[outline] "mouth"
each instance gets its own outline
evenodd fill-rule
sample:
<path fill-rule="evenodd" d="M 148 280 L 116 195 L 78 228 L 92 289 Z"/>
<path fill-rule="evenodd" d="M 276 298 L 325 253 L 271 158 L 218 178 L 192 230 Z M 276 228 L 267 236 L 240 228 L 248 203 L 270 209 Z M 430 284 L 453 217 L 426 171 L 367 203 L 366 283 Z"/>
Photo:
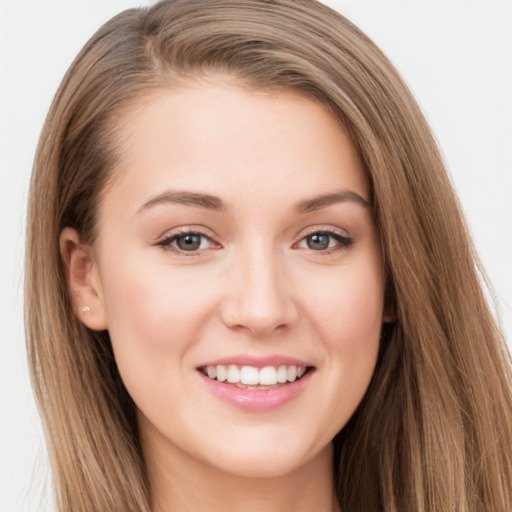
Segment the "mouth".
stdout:
<path fill-rule="evenodd" d="M 279 388 L 295 382 L 302 379 L 306 375 L 314 370 L 313 366 L 290 365 L 267 366 L 261 367 L 246 365 L 241 366 L 233 364 L 228 365 L 219 364 L 198 367 L 198 371 L 213 381 L 226 384 L 230 384 L 234 387 L 241 389 L 252 390 L 269 390 Z"/>
<path fill-rule="evenodd" d="M 233 356 L 206 362 L 196 368 L 198 375 L 208 391 L 217 398 L 231 406 L 246 412 L 255 413 L 270 411 L 281 407 L 298 399 L 310 387 L 316 368 L 305 361 L 290 357 L 286 355 L 270 355 L 261 357 L 239 354 Z"/>

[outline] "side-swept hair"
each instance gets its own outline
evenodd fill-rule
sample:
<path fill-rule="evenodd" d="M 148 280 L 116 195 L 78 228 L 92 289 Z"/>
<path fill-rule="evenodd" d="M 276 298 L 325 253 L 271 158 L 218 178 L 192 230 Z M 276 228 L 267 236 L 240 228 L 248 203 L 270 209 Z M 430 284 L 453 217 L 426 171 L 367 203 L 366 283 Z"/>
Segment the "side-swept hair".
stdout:
<path fill-rule="evenodd" d="M 66 225 L 77 229 L 86 242 L 95 240 L 97 204 L 119 156 L 115 121 L 136 101 L 153 89 L 170 88 L 188 78 L 215 73 L 232 76 L 245 86 L 262 90 L 293 89 L 322 102 L 339 118 L 359 150 L 371 187 L 375 218 L 381 233 L 386 274 L 386 302 L 397 320 L 383 328 L 379 360 L 368 392 L 351 420 L 335 438 L 335 475 L 342 512 L 509 512 L 512 508 L 512 410 L 510 357 L 481 288 L 485 280 L 439 151 L 418 105 L 393 66 L 371 40 L 345 18 L 314 0 L 165 0 L 151 7 L 127 10 L 106 23 L 86 44 L 65 76 L 49 112 L 38 147 L 30 189 L 26 254 L 26 331 L 32 378 L 46 433 L 59 512 L 149 512 L 150 491 L 145 472 L 133 404 L 117 372 L 107 332 L 93 332 L 82 325 L 73 312 L 59 250 L 59 234 Z"/>

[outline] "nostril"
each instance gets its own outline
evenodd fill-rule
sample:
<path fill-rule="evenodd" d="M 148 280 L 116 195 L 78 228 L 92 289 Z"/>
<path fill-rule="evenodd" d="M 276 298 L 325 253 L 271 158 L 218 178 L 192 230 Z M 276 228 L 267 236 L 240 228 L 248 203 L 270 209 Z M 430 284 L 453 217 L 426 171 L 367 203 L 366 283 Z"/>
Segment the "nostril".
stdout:
<path fill-rule="evenodd" d="M 227 283 L 221 307 L 221 313 L 223 321 L 227 326 L 238 331 L 247 330 L 257 336 L 262 336 L 272 333 L 285 331 L 294 324 L 298 316 L 296 305 L 290 293 L 290 288 L 284 280 L 285 273 L 279 269 L 275 257 L 260 247 L 253 246 L 250 251 L 244 252 L 237 261 L 233 270 L 233 279 Z"/>

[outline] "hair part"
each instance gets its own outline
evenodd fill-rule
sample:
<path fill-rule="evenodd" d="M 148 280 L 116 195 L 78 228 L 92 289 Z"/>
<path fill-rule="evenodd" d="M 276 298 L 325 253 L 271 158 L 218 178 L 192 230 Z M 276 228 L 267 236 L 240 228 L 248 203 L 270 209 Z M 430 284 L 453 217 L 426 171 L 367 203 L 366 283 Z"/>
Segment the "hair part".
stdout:
<path fill-rule="evenodd" d="M 512 412 L 510 356 L 482 291 L 483 274 L 439 151 L 416 101 L 392 65 L 368 37 L 342 16 L 314 0 L 165 0 L 149 8 L 127 10 L 107 22 L 86 44 L 65 76 L 49 112 L 37 150 L 29 198 L 26 259 L 26 331 L 32 378 L 47 437 L 59 512 L 150 511 L 150 491 L 138 435 L 134 405 L 119 377 L 107 332 L 93 332 L 82 325 L 74 314 L 59 250 L 59 235 L 64 227 L 74 227 L 88 243 L 97 237 L 97 207 L 119 161 L 119 127 L 124 112 L 153 91 L 178 87 L 198 77 L 227 76 L 254 90 L 294 90 L 320 101 L 338 118 L 356 145 L 370 181 L 375 218 L 381 233 L 386 271 L 386 303 L 397 319 L 383 327 L 380 354 L 372 383 L 354 416 L 334 440 L 338 496 L 343 512 L 368 510 L 401 511 L 504 512 L 512 507 Z"/>

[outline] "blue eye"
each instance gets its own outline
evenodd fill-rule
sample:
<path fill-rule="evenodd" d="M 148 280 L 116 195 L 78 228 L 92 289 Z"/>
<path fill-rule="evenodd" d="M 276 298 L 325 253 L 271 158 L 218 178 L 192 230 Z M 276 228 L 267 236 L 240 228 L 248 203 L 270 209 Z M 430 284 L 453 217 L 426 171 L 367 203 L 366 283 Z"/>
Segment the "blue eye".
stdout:
<path fill-rule="evenodd" d="M 299 242 L 298 247 L 305 248 L 315 251 L 327 251 L 330 249 L 334 250 L 348 247 L 353 244 L 353 239 L 340 235 L 337 233 L 325 231 L 320 231 L 309 234 Z"/>
<path fill-rule="evenodd" d="M 213 242 L 209 237 L 201 233 L 193 232 L 186 232 L 184 233 L 177 233 L 166 238 L 157 244 L 165 248 L 171 248 L 178 252 L 194 252 L 212 247 Z"/>
<path fill-rule="evenodd" d="M 193 234 L 188 234 L 186 235 L 180 236 L 175 239 L 176 244 L 179 249 L 187 251 L 194 251 L 200 249 L 202 241 L 201 235 Z"/>
<path fill-rule="evenodd" d="M 323 233 L 316 233 L 306 237 L 306 241 L 308 248 L 315 250 L 324 250 L 329 248 L 331 240 L 331 236 L 327 234 Z"/>

